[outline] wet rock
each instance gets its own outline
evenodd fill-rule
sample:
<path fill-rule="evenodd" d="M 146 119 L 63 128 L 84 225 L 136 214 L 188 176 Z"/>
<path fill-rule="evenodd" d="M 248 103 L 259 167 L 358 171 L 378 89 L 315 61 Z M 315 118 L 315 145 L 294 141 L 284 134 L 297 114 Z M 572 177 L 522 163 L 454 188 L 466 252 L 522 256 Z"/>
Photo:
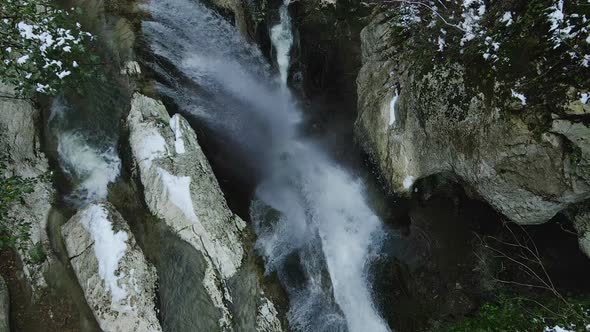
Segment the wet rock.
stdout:
<path fill-rule="evenodd" d="M 49 172 L 47 160 L 40 147 L 40 134 L 41 122 L 40 111 L 36 109 L 30 100 L 17 98 L 11 87 L 0 83 L 0 127 L 0 143 L 7 168 L 2 176 L 19 176 L 25 178 L 38 178 Z M 47 286 L 43 273 L 53 258 L 50 254 L 50 247 L 46 231 L 47 219 L 51 206 L 54 190 L 49 181 L 38 181 L 32 185 L 32 191 L 24 195 L 23 199 L 13 203 L 7 214 L 9 220 L 26 222 L 30 224 L 30 238 L 22 241 L 17 251 L 19 258 L 23 264 L 24 273 L 34 293 Z M 14 221 L 15 229 L 8 230 L 15 234 L 19 234 L 18 223 Z"/>
<path fill-rule="evenodd" d="M 0 332 L 10 332 L 9 319 L 9 294 L 7 286 L 3 278 L 0 275 Z"/>
<path fill-rule="evenodd" d="M 86 300 L 103 331 L 162 331 L 156 315 L 155 304 L 156 271 L 146 260 L 122 216 L 107 202 L 90 203 L 72 217 L 62 228 L 62 232 L 71 264 L 85 295 Z"/>
<path fill-rule="evenodd" d="M 573 220 L 573 224 L 578 233 L 578 240 L 580 248 L 590 259 L 590 211 L 589 209 L 577 211 L 572 213 L 571 216 Z"/>
<path fill-rule="evenodd" d="M 540 115 L 544 110 L 533 110 L 521 104 L 519 110 L 511 109 L 509 101 L 504 102 L 477 90 L 472 81 L 468 82 L 465 67 L 455 62 L 430 64 L 424 72 L 419 71 L 420 65 L 391 25 L 386 12 L 375 16 L 371 23 L 362 31 L 363 65 L 357 78 L 358 96 L 358 115 L 355 126 L 357 140 L 374 159 L 392 188 L 401 192 L 410 192 L 415 180 L 434 174 L 450 173 L 482 199 L 513 221 L 520 224 L 537 224 L 546 222 L 559 212 L 590 197 L 590 151 L 589 128 L 580 120 L 573 120 L 556 114 L 553 120 Z"/>
<path fill-rule="evenodd" d="M 213 305 L 218 309 L 221 318 L 215 323 L 223 330 L 232 330 L 239 316 L 255 318 L 240 329 L 255 329 L 254 325 L 259 321 L 258 325 L 261 331 L 281 331 L 276 311 L 271 310 L 272 304 L 262 293 L 261 287 L 257 279 L 255 270 L 244 248 L 244 237 L 247 232 L 245 222 L 231 212 L 210 166 L 200 147 L 195 133 L 186 120 L 177 113 L 171 119 L 162 103 L 139 94 L 134 94 L 131 110 L 127 120 L 130 131 L 130 143 L 144 189 L 144 198 L 150 211 L 168 225 L 173 232 L 197 251 L 205 262 L 203 285 Z M 232 309 L 232 303 L 240 303 L 238 310 Z"/>

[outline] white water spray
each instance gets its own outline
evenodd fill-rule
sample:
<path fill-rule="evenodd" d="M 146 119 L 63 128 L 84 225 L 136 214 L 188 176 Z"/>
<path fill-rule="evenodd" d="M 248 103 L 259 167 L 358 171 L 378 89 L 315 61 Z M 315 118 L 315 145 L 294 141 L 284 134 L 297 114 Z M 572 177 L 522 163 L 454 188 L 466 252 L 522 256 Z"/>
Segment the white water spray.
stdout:
<path fill-rule="evenodd" d="M 161 76 L 160 92 L 173 98 L 182 111 L 196 117 L 223 138 L 237 143 L 235 149 L 247 155 L 245 161 L 260 174 L 262 179 L 256 191 L 257 198 L 251 206 L 251 215 L 258 236 L 257 249 L 264 256 L 267 272 L 276 271 L 288 293 L 290 302 L 289 320 L 292 328 L 299 331 L 319 332 L 323 331 L 384 332 L 390 330 L 374 306 L 366 274 L 372 250 L 378 249 L 382 231 L 381 222 L 366 203 L 363 183 L 340 167 L 312 142 L 298 136 L 300 114 L 286 86 L 289 63 L 289 54 L 292 43 L 291 25 L 286 1 L 281 8 L 281 24 L 272 28 L 271 38 L 277 52 L 280 80 L 278 86 L 258 49 L 245 42 L 231 25 L 198 2 L 187 0 L 152 0 L 148 7 L 154 20 L 143 24 L 144 31 L 156 56 L 177 69 L 172 72 L 154 62 L 154 70 Z"/>
<path fill-rule="evenodd" d="M 280 19 L 280 23 L 271 28 L 271 41 L 276 51 L 277 64 L 278 64 L 281 82 L 286 86 L 288 78 L 288 73 L 290 65 L 290 53 L 293 42 L 293 36 L 291 28 L 291 18 L 289 14 L 288 7 L 290 3 L 290 0 L 285 0 L 279 9 Z"/>
<path fill-rule="evenodd" d="M 60 166 L 66 175 L 71 179 L 75 186 L 68 198 L 76 205 L 84 205 L 95 200 L 107 198 L 108 190 L 108 185 L 116 180 L 120 173 L 121 163 L 113 142 L 103 141 L 100 146 L 92 143 L 82 130 L 65 130 L 59 124 L 65 121 L 69 109 L 59 97 L 52 106 L 52 111 L 50 117 L 50 125 L 55 126 L 58 145 L 57 149 Z"/>

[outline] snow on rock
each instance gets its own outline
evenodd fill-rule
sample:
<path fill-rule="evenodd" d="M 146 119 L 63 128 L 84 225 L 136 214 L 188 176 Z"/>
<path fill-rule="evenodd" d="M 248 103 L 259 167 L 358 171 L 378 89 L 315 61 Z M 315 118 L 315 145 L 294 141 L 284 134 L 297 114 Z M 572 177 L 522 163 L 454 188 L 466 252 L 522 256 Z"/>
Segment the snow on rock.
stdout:
<path fill-rule="evenodd" d="M 505 23 L 506 26 L 508 26 L 512 25 L 513 21 L 512 14 L 511 12 L 505 12 L 502 17 L 500 21 L 503 23 Z"/>
<path fill-rule="evenodd" d="M 518 92 L 512 89 L 511 92 L 512 97 L 513 97 L 519 100 L 521 104 L 522 105 L 526 105 L 527 98 L 524 95 L 524 94 Z"/>
<path fill-rule="evenodd" d="M 558 325 L 553 326 L 555 327 L 545 327 L 544 332 L 575 332 L 575 331 L 568 328 L 562 327 Z"/>
<path fill-rule="evenodd" d="M 126 250 L 126 242 L 129 238 L 127 233 L 123 231 L 114 232 L 106 210 L 101 205 L 90 205 L 88 208 L 81 211 L 80 222 L 89 234 L 94 244 L 93 246 L 95 255 L 98 262 L 98 271 L 99 275 L 104 282 L 106 286 L 110 291 L 113 302 L 119 302 L 127 297 L 127 292 L 118 285 L 119 275 L 115 274 L 120 261 Z"/>
<path fill-rule="evenodd" d="M 148 263 L 121 215 L 107 202 L 90 203 L 70 219 L 62 228 L 62 232 L 70 262 L 83 291 L 89 306 L 103 331 L 162 331 L 154 309 L 155 299 L 156 272 L 154 268 Z"/>
<path fill-rule="evenodd" d="M 238 313 L 234 312 L 229 304 L 235 295 L 227 285 L 228 280 L 247 278 L 243 273 L 237 273 L 244 264 L 246 255 L 243 245 L 243 233 L 246 226 L 245 222 L 231 212 L 210 166 L 198 143 L 197 136 L 186 120 L 181 115 L 176 115 L 171 119 L 162 103 L 140 94 L 135 94 L 131 104 L 131 110 L 127 119 L 130 132 L 130 143 L 133 155 L 139 167 L 139 176 L 144 188 L 144 198 L 150 211 L 168 225 L 177 235 L 200 253 L 205 261 L 203 285 L 215 307 L 219 309 L 221 316 L 217 324 L 223 329 L 231 329 L 233 319 Z M 177 142 L 182 138 L 182 148 Z M 146 141 L 146 137 L 152 137 Z"/>
<path fill-rule="evenodd" d="M 461 15 L 463 20 L 460 24 L 461 29 L 463 30 L 464 34 L 459 45 L 464 46 L 468 42 L 472 40 L 481 33 L 481 29 L 480 22 L 486 10 L 485 4 L 483 0 L 464 0 L 463 5 L 463 12 Z"/>
<path fill-rule="evenodd" d="M 407 175 L 403 182 L 403 186 L 405 190 L 410 189 L 413 184 L 415 179 L 414 178 L 413 176 L 409 175 L 408 177 Z"/>
<path fill-rule="evenodd" d="M 184 142 L 182 139 L 182 131 L 180 127 L 179 121 L 180 115 L 176 114 L 170 118 L 170 126 L 173 131 L 175 135 L 175 140 L 174 144 L 176 153 L 180 154 L 185 153 L 185 149 Z"/>
<path fill-rule="evenodd" d="M 154 100 L 149 98 L 141 99 L 134 98 L 132 108 L 147 110 L 153 112 L 144 114 L 139 112 L 130 112 L 127 123 L 135 125 L 131 134 L 130 139 L 133 150 L 134 156 L 141 169 L 149 170 L 152 164 L 152 160 L 168 155 L 168 148 L 165 140 L 160 133 L 158 125 L 144 122 L 145 118 L 150 118 L 157 119 L 164 116 L 169 117 L 162 105 L 158 103 Z M 162 115 L 156 112 L 164 112 Z"/>
<path fill-rule="evenodd" d="M 191 178 L 187 176 L 175 176 L 160 168 L 157 168 L 157 172 L 160 178 L 163 183 L 166 194 L 170 197 L 170 201 L 183 213 L 185 217 L 194 222 L 199 222 L 198 218 L 195 214 L 190 191 Z"/>
<path fill-rule="evenodd" d="M 395 93 L 390 102 L 389 107 L 389 120 L 388 125 L 391 126 L 395 123 L 396 118 L 395 117 L 395 107 L 397 102 L 398 96 L 399 98 L 397 89 L 396 88 Z"/>

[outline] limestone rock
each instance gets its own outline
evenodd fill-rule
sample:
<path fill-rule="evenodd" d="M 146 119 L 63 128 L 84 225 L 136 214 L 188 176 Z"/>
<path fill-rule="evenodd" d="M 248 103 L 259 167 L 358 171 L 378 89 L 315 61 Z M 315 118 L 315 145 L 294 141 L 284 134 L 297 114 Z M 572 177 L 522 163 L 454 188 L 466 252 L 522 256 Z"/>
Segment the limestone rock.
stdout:
<path fill-rule="evenodd" d="M 132 101 L 131 110 L 127 120 L 130 131 L 130 143 L 133 155 L 138 166 L 146 203 L 150 211 L 168 225 L 173 232 L 198 251 L 206 262 L 203 284 L 214 306 L 218 308 L 221 314 L 218 324 L 222 330 L 231 330 L 236 313 L 230 306 L 237 296 L 228 284 L 249 284 L 255 276 L 254 271 L 250 268 L 243 244 L 246 223 L 231 212 L 210 166 L 199 144 L 195 133 L 186 120 L 177 113 L 171 119 L 162 103 L 139 94 L 135 94 Z M 240 293 L 248 293 L 248 300 L 241 299 L 240 303 L 254 303 L 253 312 L 269 300 L 259 294 L 260 285 L 255 280 L 253 285 L 247 285 L 248 290 Z M 260 319 L 270 321 L 276 319 L 276 311 L 266 310 L 259 310 Z M 280 323 L 277 328 L 263 328 L 262 331 L 280 331 Z M 240 312 L 244 312 L 246 305 L 241 305 Z"/>
<path fill-rule="evenodd" d="M 16 95 L 11 87 L 0 83 L 0 145 L 5 153 L 7 167 L 6 172 L 1 176 L 19 176 L 25 178 L 40 177 L 49 171 L 47 160 L 40 147 L 40 113 L 29 100 L 12 98 Z M 23 266 L 24 273 L 31 286 L 34 293 L 41 288 L 47 286 L 43 273 L 52 258 L 48 238 L 46 231 L 47 221 L 53 196 L 55 192 L 50 183 L 45 180 L 34 183 L 32 192 L 25 194 L 23 200 L 15 202 L 7 213 L 8 219 L 19 220 L 30 223 L 30 237 L 17 252 Z M 32 260 L 29 253 L 32 248 L 46 253 L 47 259 L 41 262 Z M 15 228 L 14 232 L 19 232 Z"/>
<path fill-rule="evenodd" d="M 590 197 L 590 129 L 580 120 L 557 116 L 543 123 L 533 114 L 528 116 L 526 106 L 514 109 L 473 90 L 465 80 L 465 69 L 457 63 L 442 63 L 433 65 L 425 72 L 420 72 L 411 55 L 406 52 L 390 24 L 386 12 L 375 16 L 372 21 L 362 32 L 363 65 L 357 78 L 358 98 L 358 116 L 355 124 L 356 138 L 366 151 L 372 156 L 393 189 L 400 192 L 409 192 L 415 180 L 437 173 L 450 174 L 507 217 L 518 224 L 537 224 L 546 222 L 559 212 Z M 536 123 L 530 123 L 529 118 L 535 118 Z"/>
<path fill-rule="evenodd" d="M 9 294 L 7 286 L 3 278 L 0 275 L 0 332 L 10 332 L 9 319 L 10 319 L 9 312 Z"/>
<path fill-rule="evenodd" d="M 102 330 L 106 332 L 142 331 L 162 331 L 156 315 L 155 304 L 156 271 L 152 265 L 147 262 L 122 216 L 108 202 L 96 202 L 83 208 L 62 227 L 62 232 L 71 264 L 84 293 L 86 300 Z"/>

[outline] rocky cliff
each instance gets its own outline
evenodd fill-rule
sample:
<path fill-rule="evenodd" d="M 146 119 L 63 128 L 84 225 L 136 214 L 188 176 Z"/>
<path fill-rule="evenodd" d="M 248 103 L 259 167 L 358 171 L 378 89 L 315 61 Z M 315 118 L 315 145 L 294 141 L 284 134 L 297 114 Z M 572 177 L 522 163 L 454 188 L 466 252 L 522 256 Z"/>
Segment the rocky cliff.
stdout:
<path fill-rule="evenodd" d="M 6 163 L 5 176 L 16 176 L 26 179 L 36 179 L 31 184 L 30 192 L 24 194 L 23 199 L 14 202 L 6 215 L 12 225 L 19 225 L 9 230 L 16 235 L 21 231 L 21 227 L 28 225 L 29 237 L 20 237 L 20 243 L 17 243 L 17 252 L 23 265 L 24 273 L 34 292 L 48 285 L 43 274 L 52 259 L 47 232 L 47 221 L 55 191 L 50 182 L 42 179 L 49 171 L 47 160 L 40 146 L 40 127 L 41 116 L 39 111 L 30 100 L 17 98 L 10 86 L 0 84 L 0 145 L 3 149 L 2 157 Z"/>
<path fill-rule="evenodd" d="M 217 308 L 217 314 L 201 322 L 215 330 L 220 329 L 224 331 L 234 330 L 281 331 L 281 322 L 273 303 L 266 298 L 256 275 L 254 264 L 246 252 L 247 232 L 245 222 L 230 211 L 210 166 L 198 143 L 196 134 L 185 119 L 179 115 L 169 116 L 162 103 L 137 93 L 133 99 L 128 121 L 130 132 L 130 144 L 144 190 L 145 201 L 150 211 L 164 222 L 180 238 L 196 250 L 204 261 L 202 285 L 210 302 Z"/>
<path fill-rule="evenodd" d="M 363 66 L 357 78 L 358 94 L 358 116 L 355 127 L 358 140 L 379 166 L 386 180 L 395 191 L 411 191 L 414 181 L 431 175 L 444 173 L 450 175 L 511 220 L 520 224 L 537 224 L 546 222 L 559 212 L 571 206 L 584 203 L 590 196 L 590 128 L 588 124 L 590 109 L 587 96 L 588 68 L 581 58 L 570 55 L 551 39 L 550 1 L 545 6 L 505 4 L 486 5 L 481 1 L 471 1 L 472 5 L 459 5 L 441 10 L 440 14 L 460 21 L 444 22 L 430 10 L 407 5 L 393 8 L 389 6 L 377 10 L 370 23 L 361 33 Z M 579 52 L 584 55 L 586 44 L 572 36 L 570 43 L 580 42 Z M 559 62 L 563 68 L 556 68 L 553 61 Z"/>
<path fill-rule="evenodd" d="M 61 227 L 70 261 L 86 299 L 103 331 L 162 331 L 156 314 L 155 301 L 156 274 L 154 268 L 146 260 L 126 222 L 116 210 L 108 202 L 90 203 L 80 211 Z"/>

